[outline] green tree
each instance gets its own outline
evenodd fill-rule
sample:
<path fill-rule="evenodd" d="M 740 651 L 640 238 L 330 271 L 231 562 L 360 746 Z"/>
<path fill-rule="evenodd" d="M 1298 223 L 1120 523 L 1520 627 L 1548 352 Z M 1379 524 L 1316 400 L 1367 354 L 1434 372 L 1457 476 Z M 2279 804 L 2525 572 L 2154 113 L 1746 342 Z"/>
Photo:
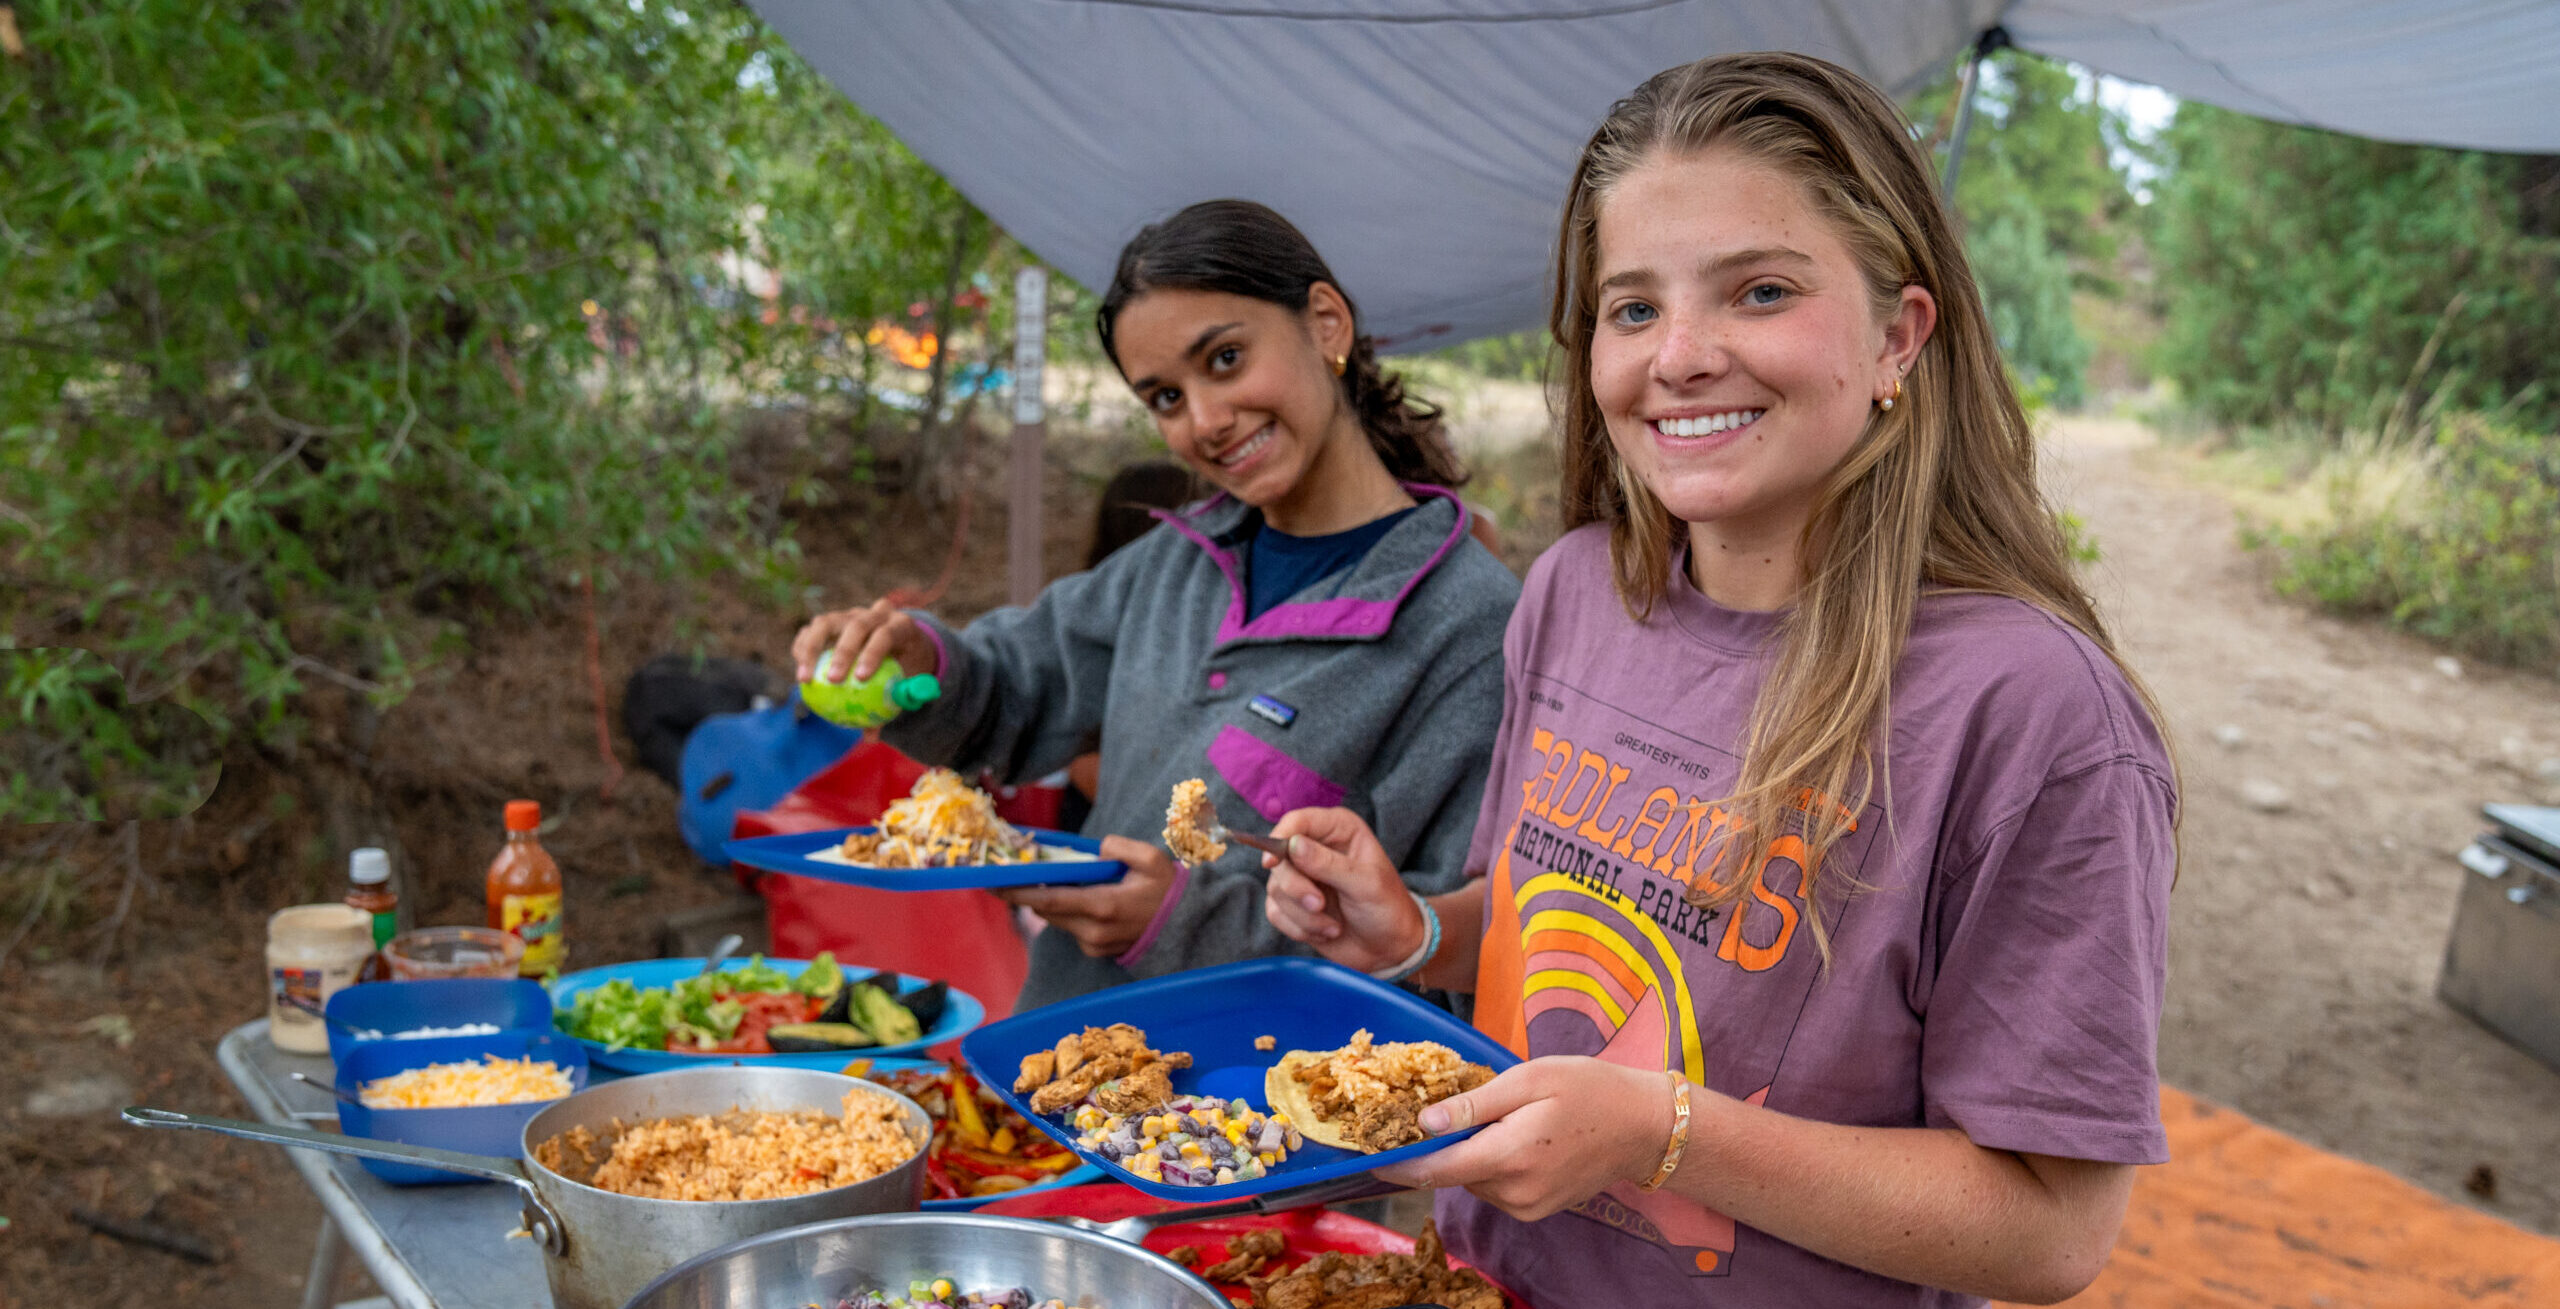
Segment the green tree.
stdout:
<path fill-rule="evenodd" d="M 818 80 L 743 6 L 715 0 L 415 0 L 398 6 L 331 0 L 211 8 L 191 0 L 20 0 L 24 57 L 0 60 L 0 645 L 81 647 L 102 655 L 137 696 L 169 695 L 228 740 L 293 737 L 310 692 L 329 686 L 387 705 L 476 622 L 630 573 L 784 581 L 795 561 L 789 539 L 752 520 L 725 463 L 736 396 L 824 399 L 809 358 L 860 353 L 865 324 L 887 307 L 921 301 L 947 341 L 972 313 L 953 306 L 1002 244 L 972 208 Z M 837 318 L 833 331 L 776 312 L 732 284 L 737 258 L 776 249 L 790 287 Z"/>
<path fill-rule="evenodd" d="M 2560 229 L 2550 221 L 2551 161 L 2400 145 L 2278 124 L 2191 103 L 2183 105 L 2161 141 L 2167 171 L 2157 189 L 2155 250 L 2166 325 L 2160 362 L 2189 400 L 2211 419 L 2242 424 L 2302 423 L 2331 434 L 2365 430 L 2409 440 L 2443 410 L 2504 408 L 2534 423 L 2560 417 L 2548 379 L 2560 342 Z"/>
<path fill-rule="evenodd" d="M 2091 349 L 2071 321 L 2071 298 L 2075 288 L 2113 292 L 2112 269 L 2118 253 L 2117 232 L 2132 203 L 2109 143 L 2121 141 L 2121 125 L 2096 100 L 2089 84 L 2065 64 L 2010 50 L 1985 61 L 1953 205 L 1965 225 L 1968 253 L 2002 349 L 2023 385 L 2047 391 L 2058 404 L 2079 404 Z M 1911 108 L 1916 122 L 1944 126 L 1953 108 L 1953 72 L 1916 98 Z"/>
<path fill-rule="evenodd" d="M 771 260 L 779 279 L 774 314 L 782 328 L 760 339 L 770 365 L 786 370 L 791 391 L 851 395 L 857 426 L 867 424 L 886 363 L 870 329 L 885 324 L 936 341 L 915 406 L 922 417 L 902 458 L 931 458 L 938 436 L 983 395 L 983 378 L 1010 357 L 1012 275 L 1030 257 L 928 165 L 797 58 L 775 53 L 752 64 L 749 79 L 766 101 L 754 227 L 757 253 Z M 1060 286 L 1050 296 L 1053 308 L 1072 302 L 1072 288 Z"/>

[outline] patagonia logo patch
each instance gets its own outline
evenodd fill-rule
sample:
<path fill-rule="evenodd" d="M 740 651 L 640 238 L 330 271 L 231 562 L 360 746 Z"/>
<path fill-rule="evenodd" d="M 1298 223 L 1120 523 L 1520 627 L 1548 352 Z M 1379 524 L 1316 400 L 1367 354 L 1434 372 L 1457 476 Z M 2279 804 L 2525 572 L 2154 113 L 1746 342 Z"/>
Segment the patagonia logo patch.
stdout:
<path fill-rule="evenodd" d="M 1255 695 L 1249 700 L 1247 708 L 1253 713 L 1283 728 L 1289 727 L 1293 723 L 1298 711 L 1287 704 L 1265 695 Z"/>

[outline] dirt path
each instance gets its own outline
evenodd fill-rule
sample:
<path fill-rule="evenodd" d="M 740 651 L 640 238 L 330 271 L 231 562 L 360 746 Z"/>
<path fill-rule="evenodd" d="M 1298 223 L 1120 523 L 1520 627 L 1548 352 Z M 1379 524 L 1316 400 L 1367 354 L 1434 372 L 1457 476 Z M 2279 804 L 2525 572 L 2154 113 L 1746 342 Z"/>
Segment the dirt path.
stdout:
<path fill-rule="evenodd" d="M 2173 903 L 2172 972 L 2160 1055 L 2168 1082 L 2530 1228 L 2560 1235 L 2560 1076 L 2448 1008 L 2433 994 L 2463 872 L 2451 857 L 2481 825 L 2477 807 L 2487 801 L 2560 804 L 2560 786 L 2542 771 L 2560 752 L 2560 686 L 2550 679 L 2447 662 L 2438 649 L 2369 624 L 2333 620 L 2272 598 L 2259 561 L 2238 546 L 2231 508 L 2179 472 L 2188 455 L 2160 447 L 2134 422 L 2064 418 L 2049 433 L 2047 478 L 2057 498 L 2083 516 L 2103 553 L 2092 580 L 2128 655 L 2166 707 L 2184 775 L 2183 871 Z M 2484 1164 L 2496 1177 L 2491 1197 L 2466 1193 L 2465 1183 Z"/>

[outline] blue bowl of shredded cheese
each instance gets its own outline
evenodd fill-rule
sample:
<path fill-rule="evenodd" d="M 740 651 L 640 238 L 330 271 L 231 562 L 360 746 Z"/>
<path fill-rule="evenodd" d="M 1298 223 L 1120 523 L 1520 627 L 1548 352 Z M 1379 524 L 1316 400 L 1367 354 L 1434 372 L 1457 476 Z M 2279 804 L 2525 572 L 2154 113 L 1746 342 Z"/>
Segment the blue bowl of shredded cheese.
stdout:
<path fill-rule="evenodd" d="M 337 1086 L 362 1103 L 338 1103 L 340 1129 L 347 1136 L 430 1146 L 511 1160 L 521 1158 L 523 1126 L 538 1112 L 586 1085 L 589 1067 L 584 1049 L 575 1041 L 546 1032 L 515 1030 L 478 1035 L 367 1042 L 353 1048 L 337 1068 Z M 417 1165 L 360 1158 L 361 1167 L 395 1186 L 483 1180 Z"/>

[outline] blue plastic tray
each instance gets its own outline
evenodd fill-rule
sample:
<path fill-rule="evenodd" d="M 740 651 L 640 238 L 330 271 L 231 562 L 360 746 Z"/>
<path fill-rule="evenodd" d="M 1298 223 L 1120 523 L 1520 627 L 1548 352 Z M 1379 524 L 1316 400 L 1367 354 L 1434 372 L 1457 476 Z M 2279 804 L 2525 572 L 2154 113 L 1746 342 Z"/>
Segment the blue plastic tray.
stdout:
<path fill-rule="evenodd" d="M 446 978 L 379 982 L 343 988 L 330 996 L 324 1010 L 329 1017 L 386 1034 L 424 1027 L 451 1027 L 490 1022 L 503 1030 L 551 1031 L 551 1001 L 539 982 L 530 979 Z M 359 1043 L 333 1024 L 327 1028 L 332 1060 L 343 1063 Z"/>
<path fill-rule="evenodd" d="M 1099 858 L 1099 840 L 1035 827 L 1022 829 L 1041 846 L 1072 852 L 1083 858 L 1049 859 L 1028 863 L 965 865 L 919 869 L 874 867 L 815 857 L 841 846 L 848 836 L 872 832 L 868 826 L 747 838 L 727 842 L 726 850 L 732 860 L 759 869 L 884 890 L 913 891 L 996 888 L 1037 885 L 1080 885 L 1117 880 L 1126 873 L 1125 863 Z"/>
<path fill-rule="evenodd" d="M 961 1052 L 972 1069 L 1028 1120 L 1073 1149 L 1076 1136 L 1061 1114 L 1044 1118 L 1010 1090 L 1022 1059 L 1085 1027 L 1129 1023 L 1143 1029 L 1154 1049 L 1191 1053 L 1195 1064 L 1171 1077 L 1175 1093 L 1242 1099 L 1265 1112 L 1264 1073 L 1291 1049 L 1330 1050 L 1348 1044 L 1356 1029 L 1367 1028 L 1377 1042 L 1429 1040 L 1449 1046 L 1463 1057 L 1502 1071 L 1519 1059 L 1487 1036 L 1415 996 L 1329 962 L 1295 957 L 1252 960 L 1170 975 L 1092 993 L 992 1023 L 963 1039 Z M 1146 1180 L 1093 1153 L 1077 1150 L 1110 1179 L 1165 1198 L 1200 1203 L 1237 1198 L 1370 1171 L 1380 1165 L 1429 1154 L 1473 1133 L 1472 1129 L 1369 1155 L 1310 1142 L 1258 1179 L 1221 1186 L 1183 1186 Z M 1277 1038 L 1273 1051 L 1256 1050 L 1254 1040 L 1265 1034 Z"/>
<path fill-rule="evenodd" d="M 984 1007 L 975 997 L 952 988 L 942 1018 L 917 1041 L 840 1051 L 768 1055 L 687 1053 L 633 1048 L 610 1050 L 601 1042 L 572 1037 L 596 1064 L 628 1072 L 644 1073 L 730 1064 L 808 1068 L 835 1071 L 854 1058 L 908 1055 L 968 1033 L 984 1019 Z M 699 973 L 704 961 L 698 957 L 641 961 L 598 967 L 562 976 L 548 987 L 557 1016 L 567 1014 L 575 995 L 621 978 L 640 989 L 664 987 Z M 793 977 L 807 967 L 807 960 L 763 959 L 764 963 Z M 929 984 L 929 979 L 900 974 L 899 989 L 903 994 Z M 870 971 L 857 964 L 840 964 L 850 978 Z M 722 971 L 742 970 L 751 961 L 732 959 Z"/>
<path fill-rule="evenodd" d="M 556 1100 L 493 1106 L 421 1109 L 375 1109 L 341 1101 L 337 1106 L 340 1130 L 349 1136 L 437 1147 L 505 1159 L 520 1158 L 524 1124 Z M 366 1082 L 434 1063 L 477 1062 L 485 1055 L 549 1060 L 570 1074 L 573 1093 L 588 1084 L 589 1061 L 579 1042 L 548 1032 L 513 1030 L 493 1034 L 359 1043 L 336 1067 L 336 1085 L 352 1095 Z M 359 1158 L 360 1165 L 391 1185 L 414 1185 L 480 1181 L 484 1179 L 418 1165 Z"/>

